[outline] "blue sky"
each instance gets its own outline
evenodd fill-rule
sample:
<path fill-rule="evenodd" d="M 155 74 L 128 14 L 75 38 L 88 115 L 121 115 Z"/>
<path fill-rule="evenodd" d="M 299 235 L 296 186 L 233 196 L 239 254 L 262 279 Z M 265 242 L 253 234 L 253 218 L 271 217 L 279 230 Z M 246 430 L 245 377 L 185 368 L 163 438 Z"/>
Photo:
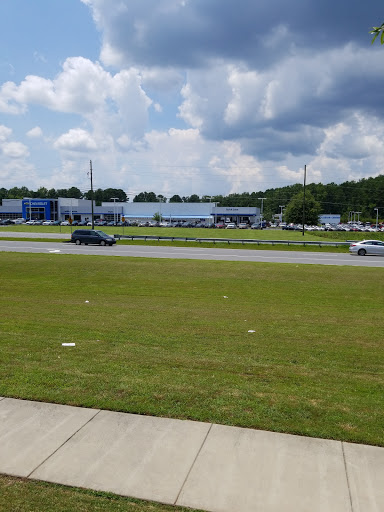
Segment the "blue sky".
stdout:
<path fill-rule="evenodd" d="M 165 195 L 220 194 L 262 190 L 302 181 L 303 169 L 307 164 L 308 182 L 338 183 L 382 174 L 384 170 L 384 103 L 383 99 L 384 47 L 370 44 L 369 28 L 382 22 L 383 11 L 379 0 L 357 1 L 301 0 L 149 0 L 1 0 L 0 6 L 0 186 L 7 188 L 16 186 L 90 189 L 87 170 L 92 159 L 95 188 L 119 187 L 132 195 L 145 190 Z"/>

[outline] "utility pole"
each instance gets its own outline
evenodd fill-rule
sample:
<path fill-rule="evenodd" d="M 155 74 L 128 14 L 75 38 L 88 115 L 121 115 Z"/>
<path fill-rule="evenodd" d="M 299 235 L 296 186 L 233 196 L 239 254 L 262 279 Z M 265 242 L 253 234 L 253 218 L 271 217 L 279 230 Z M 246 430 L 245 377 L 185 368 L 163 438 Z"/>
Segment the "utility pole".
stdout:
<path fill-rule="evenodd" d="M 306 184 L 306 164 L 304 167 L 304 179 L 303 198 L 303 206 L 302 225 L 302 234 L 304 237 L 305 231 L 304 227 L 305 223 L 305 202 Z"/>
<path fill-rule="evenodd" d="M 90 160 L 90 170 L 89 174 L 91 185 L 91 215 L 92 229 L 94 229 L 94 201 L 93 182 L 93 177 L 92 164 L 92 160 Z"/>

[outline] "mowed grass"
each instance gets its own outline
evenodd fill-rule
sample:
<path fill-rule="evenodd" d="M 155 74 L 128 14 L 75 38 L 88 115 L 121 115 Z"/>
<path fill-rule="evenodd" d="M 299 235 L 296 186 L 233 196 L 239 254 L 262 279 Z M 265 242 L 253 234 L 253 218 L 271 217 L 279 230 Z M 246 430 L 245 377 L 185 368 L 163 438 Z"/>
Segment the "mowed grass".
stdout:
<path fill-rule="evenodd" d="M 355 240 L 367 238 L 381 239 L 383 233 L 338 232 L 326 232 L 306 231 L 303 236 L 302 231 L 295 231 L 276 229 L 265 229 L 261 230 L 243 229 L 218 229 L 196 228 L 177 228 L 155 227 L 142 227 L 132 226 L 128 227 L 114 226 L 104 226 L 94 229 L 100 229 L 106 233 L 111 234 L 116 234 L 133 236 L 139 235 L 172 237 L 242 239 L 273 240 L 313 240 L 317 241 L 324 238 L 345 240 Z M 0 232 L 40 233 L 43 239 L 45 233 L 54 233 L 68 235 L 71 233 L 71 226 L 31 226 L 25 225 L 9 225 L 0 227 Z M 73 226 L 72 231 L 76 229 L 83 229 L 85 228 Z M 84 229 L 91 229 L 91 227 L 87 227 Z"/>
<path fill-rule="evenodd" d="M 382 306 L 384 302 L 383 269 L 377 268 L 175 260 L 89 256 L 0 253 L 0 395 L 13 397 L 176 418 L 181 418 L 378 445 L 384 445 L 383 428 L 384 354 Z M 76 347 L 64 347 L 61 343 L 76 343 Z"/>
<path fill-rule="evenodd" d="M 176 507 L 119 496 L 112 494 L 62 486 L 38 481 L 34 481 L 0 475 L 0 510 L 10 512 L 67 512 L 72 511 L 81 512 L 98 511 L 119 512 L 193 512 L 192 508 Z"/>

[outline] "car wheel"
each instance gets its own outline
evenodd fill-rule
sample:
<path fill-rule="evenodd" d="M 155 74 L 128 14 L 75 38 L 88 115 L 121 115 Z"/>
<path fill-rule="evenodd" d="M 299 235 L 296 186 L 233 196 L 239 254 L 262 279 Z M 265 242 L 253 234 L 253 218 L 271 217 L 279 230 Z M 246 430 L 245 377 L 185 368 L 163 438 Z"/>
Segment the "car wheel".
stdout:
<path fill-rule="evenodd" d="M 76 245 L 81 245 L 81 240 L 77 239 L 75 242 Z"/>
<path fill-rule="evenodd" d="M 366 250 L 364 249 L 359 249 L 358 251 L 358 255 L 361 256 L 365 256 L 366 254 Z"/>
<path fill-rule="evenodd" d="M 100 241 L 100 245 L 103 246 L 107 245 L 106 244 L 105 240 L 101 240 L 103 241 Z"/>

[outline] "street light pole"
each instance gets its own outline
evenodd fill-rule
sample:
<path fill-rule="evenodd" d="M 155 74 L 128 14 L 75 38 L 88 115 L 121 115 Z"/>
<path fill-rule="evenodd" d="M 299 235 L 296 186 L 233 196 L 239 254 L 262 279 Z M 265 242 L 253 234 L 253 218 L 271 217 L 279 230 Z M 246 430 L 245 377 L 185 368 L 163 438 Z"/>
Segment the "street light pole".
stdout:
<path fill-rule="evenodd" d="M 116 212 L 115 208 L 116 204 L 116 200 L 120 199 L 119 198 L 113 197 L 110 199 L 114 201 L 114 222 L 115 226 L 117 224 L 116 219 Z"/>
<path fill-rule="evenodd" d="M 263 223 L 262 225 L 263 217 L 263 201 L 267 199 L 268 198 L 263 197 L 262 198 L 258 198 L 258 200 L 261 200 L 261 204 L 260 221 L 260 226 L 262 230 L 263 228 Z"/>
<path fill-rule="evenodd" d="M 305 164 L 304 169 L 304 174 L 303 193 L 303 205 L 302 224 L 302 234 L 304 237 L 305 233 L 305 210 L 306 186 L 306 168 L 307 166 Z"/>
<path fill-rule="evenodd" d="M 280 210 L 281 208 L 280 217 L 280 222 L 282 222 L 283 218 L 283 210 L 285 207 L 285 205 L 279 205 Z"/>
<path fill-rule="evenodd" d="M 92 160 L 90 160 L 90 170 L 88 174 L 89 178 L 90 176 L 91 190 L 91 217 L 92 229 L 94 229 L 94 202 L 93 183 L 93 177 Z"/>
<path fill-rule="evenodd" d="M 378 210 L 379 208 L 377 207 L 373 209 L 376 211 L 376 231 L 378 228 Z"/>

